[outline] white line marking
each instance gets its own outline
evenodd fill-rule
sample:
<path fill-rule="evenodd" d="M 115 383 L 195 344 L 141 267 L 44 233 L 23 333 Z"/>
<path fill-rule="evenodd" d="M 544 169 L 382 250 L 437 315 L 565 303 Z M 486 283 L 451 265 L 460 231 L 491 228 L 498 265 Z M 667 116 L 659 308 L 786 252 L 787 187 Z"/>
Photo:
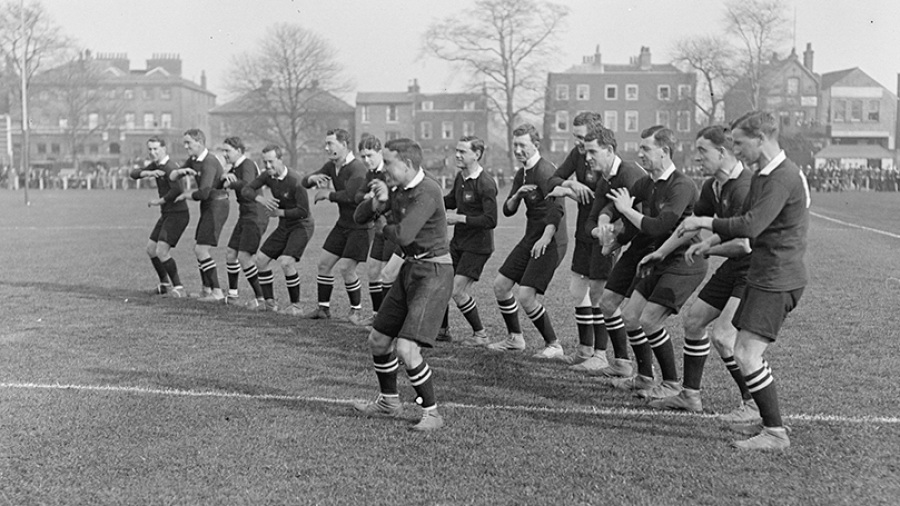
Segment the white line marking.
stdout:
<path fill-rule="evenodd" d="M 341 399 L 311 396 L 298 396 L 267 394 L 248 394 L 236 392 L 171 389 L 159 389 L 139 387 L 102 385 L 52 384 L 1 382 L 0 388 L 11 389 L 90 391 L 97 392 L 132 393 L 136 394 L 259 400 L 273 400 L 307 402 L 315 402 L 340 405 L 348 405 L 361 399 Z M 695 414 L 680 412 L 648 410 L 650 409 L 584 407 L 566 408 L 514 405 L 473 405 L 460 403 L 444 402 L 441 406 L 458 409 L 475 410 L 500 410 L 531 413 L 570 414 L 605 416 L 623 415 L 656 418 L 688 417 L 703 418 L 717 418 L 716 414 Z M 786 419 L 801 422 L 823 422 L 853 424 L 900 424 L 900 418 L 896 417 L 862 416 L 854 417 L 820 414 L 785 415 Z"/>
<path fill-rule="evenodd" d="M 39 231 L 37 230 L 55 231 L 78 230 L 143 230 L 151 227 L 139 226 L 64 226 L 44 227 L 30 226 L 32 227 L 18 226 L 10 226 L 6 227 L 0 227 L 0 230 L 10 230 L 14 231 L 18 230 Z"/>
<path fill-rule="evenodd" d="M 878 229 L 868 227 L 847 222 L 833 218 L 817 213 L 810 211 L 811 215 L 824 220 L 829 221 L 845 226 L 875 233 L 897 239 L 900 239 L 900 235 Z"/>

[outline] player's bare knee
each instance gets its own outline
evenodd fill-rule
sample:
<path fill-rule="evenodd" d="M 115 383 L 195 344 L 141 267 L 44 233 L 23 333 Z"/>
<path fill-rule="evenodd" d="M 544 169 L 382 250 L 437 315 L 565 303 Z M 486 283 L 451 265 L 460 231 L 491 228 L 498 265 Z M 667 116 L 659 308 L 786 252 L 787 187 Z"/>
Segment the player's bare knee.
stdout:
<path fill-rule="evenodd" d="M 537 295 L 536 291 L 530 287 L 521 287 L 518 296 L 518 300 L 521 307 L 527 312 L 531 312 L 538 306 Z"/>
<path fill-rule="evenodd" d="M 396 342 L 396 351 L 398 356 L 404 363 L 408 369 L 416 368 L 422 361 L 421 353 L 418 344 L 413 341 L 401 338 L 398 338 Z"/>
<path fill-rule="evenodd" d="M 237 259 L 242 266 L 249 266 L 253 264 L 253 256 L 250 252 L 239 251 L 237 254 Z"/>
<path fill-rule="evenodd" d="M 494 294 L 498 300 L 505 300 L 512 296 L 513 282 L 504 276 L 499 274 L 495 279 L 493 285 Z"/>
<path fill-rule="evenodd" d="M 294 258 L 289 256 L 282 256 L 277 259 L 284 273 L 288 275 L 292 275 L 296 273 L 296 262 Z"/>
<path fill-rule="evenodd" d="M 149 257 L 157 257 L 158 255 L 157 251 L 158 249 L 158 243 L 154 242 L 150 242 L 147 246 L 146 251 Z"/>
<path fill-rule="evenodd" d="M 382 355 L 390 353 L 392 346 L 392 338 L 375 330 L 371 330 L 367 339 L 370 349 L 373 355 Z"/>
<path fill-rule="evenodd" d="M 701 336 L 705 330 L 706 324 L 705 319 L 700 315 L 690 310 L 683 320 L 684 330 L 686 336 Z"/>
<path fill-rule="evenodd" d="M 622 300 L 615 294 L 608 291 L 604 291 L 599 298 L 599 305 L 603 314 L 610 317 L 616 312 Z"/>

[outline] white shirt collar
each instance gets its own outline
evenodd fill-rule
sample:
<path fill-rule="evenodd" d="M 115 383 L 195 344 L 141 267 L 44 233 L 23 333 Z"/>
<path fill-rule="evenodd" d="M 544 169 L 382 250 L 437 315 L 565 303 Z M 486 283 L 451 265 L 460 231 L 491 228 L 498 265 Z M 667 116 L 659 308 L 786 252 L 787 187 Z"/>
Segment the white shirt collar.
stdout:
<path fill-rule="evenodd" d="M 779 165 L 787 159 L 785 153 L 782 149 L 766 166 L 759 171 L 759 175 L 768 175 Z"/>
<path fill-rule="evenodd" d="M 744 167 L 743 168 L 742 162 L 738 161 L 737 162 L 734 167 L 733 167 L 728 179 L 730 180 L 732 179 L 736 179 L 740 176 L 743 171 Z"/>
<path fill-rule="evenodd" d="M 341 168 L 352 162 L 355 158 L 355 157 L 352 151 L 347 154 L 347 155 L 344 161 L 339 168 Z"/>
<path fill-rule="evenodd" d="M 611 178 L 616 176 L 618 172 L 618 170 L 622 162 L 621 158 L 617 156 L 615 156 L 610 173 L 609 177 Z"/>
<path fill-rule="evenodd" d="M 534 155 L 527 160 L 526 161 L 524 165 L 524 168 L 526 171 L 534 167 L 538 162 L 540 158 L 540 152 L 536 151 Z"/>
<path fill-rule="evenodd" d="M 382 161 L 374 170 L 374 172 L 379 173 L 383 172 L 384 170 L 384 162 Z"/>
<path fill-rule="evenodd" d="M 471 180 L 476 179 L 480 176 L 483 171 L 483 169 L 479 164 L 476 168 L 476 170 L 472 172 L 473 173 L 468 176 L 464 176 L 463 179 L 466 180 Z"/>
<path fill-rule="evenodd" d="M 167 155 L 162 159 L 157 162 L 158 167 L 159 166 L 164 166 L 169 160 L 169 156 Z"/>
<path fill-rule="evenodd" d="M 207 148 L 204 148 L 203 152 L 198 156 L 197 156 L 196 160 L 199 162 L 203 162 L 208 154 L 209 152 Z"/>
<path fill-rule="evenodd" d="M 235 168 L 241 165 L 246 158 L 245 154 L 244 156 L 243 154 L 238 160 L 233 163 L 232 167 Z"/>
<path fill-rule="evenodd" d="M 655 181 L 666 180 L 671 176 L 671 174 L 675 172 L 676 168 L 674 164 L 675 163 L 670 162 L 669 166 L 665 169 L 659 177 L 655 179 Z"/>
<path fill-rule="evenodd" d="M 424 180 L 425 174 L 423 169 L 419 168 L 417 173 L 414 177 L 408 184 L 404 186 L 404 190 L 408 190 L 414 188 Z"/>

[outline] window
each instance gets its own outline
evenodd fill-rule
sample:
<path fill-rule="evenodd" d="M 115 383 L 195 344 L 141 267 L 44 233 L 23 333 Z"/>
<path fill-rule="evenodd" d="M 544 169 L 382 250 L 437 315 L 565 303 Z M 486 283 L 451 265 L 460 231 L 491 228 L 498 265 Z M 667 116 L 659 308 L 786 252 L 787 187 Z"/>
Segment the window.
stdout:
<path fill-rule="evenodd" d="M 145 87 L 146 88 L 142 88 L 142 98 L 145 100 L 152 100 L 154 97 L 154 92 L 153 88 Z"/>
<path fill-rule="evenodd" d="M 862 100 L 852 100 L 850 103 L 850 121 L 862 121 Z"/>
<path fill-rule="evenodd" d="M 568 152 L 568 141 L 564 139 L 554 139 L 551 144 L 551 152 Z"/>
<path fill-rule="evenodd" d="M 475 123 L 472 121 L 463 121 L 463 127 L 462 136 L 471 136 L 475 135 Z"/>
<path fill-rule="evenodd" d="M 124 92 L 124 98 L 129 100 L 134 98 L 134 93 L 132 89 L 125 89 Z"/>
<path fill-rule="evenodd" d="M 385 135 L 386 139 L 387 140 L 391 140 L 398 139 L 401 137 L 401 133 L 398 131 L 386 131 Z"/>
<path fill-rule="evenodd" d="M 58 119 L 58 125 L 59 127 L 64 129 L 68 128 L 68 118 L 61 116 Z"/>
<path fill-rule="evenodd" d="M 569 85 L 556 85 L 556 100 L 569 100 Z"/>
<path fill-rule="evenodd" d="M 388 105 L 386 111 L 386 121 L 389 123 L 394 123 L 398 122 L 398 109 L 396 105 Z"/>
<path fill-rule="evenodd" d="M 617 111 L 604 111 L 604 126 L 608 128 L 614 132 L 618 131 L 618 126 L 617 122 L 618 116 Z"/>
<path fill-rule="evenodd" d="M 111 88 L 106 91 L 106 97 L 111 100 L 116 98 L 117 94 L 117 90 L 115 88 Z"/>
<path fill-rule="evenodd" d="M 149 129 L 154 128 L 155 126 L 155 121 L 154 114 L 152 113 L 145 113 L 143 117 L 143 127 Z"/>
<path fill-rule="evenodd" d="M 617 85 L 605 85 L 605 95 L 606 100 L 617 100 L 618 90 Z"/>
<path fill-rule="evenodd" d="M 160 99 L 165 100 L 170 100 L 171 98 L 171 88 L 165 87 L 164 87 L 160 89 Z"/>
<path fill-rule="evenodd" d="M 682 132 L 689 132 L 691 123 L 690 118 L 690 111 L 677 111 L 677 122 L 676 127 L 677 131 Z"/>
<path fill-rule="evenodd" d="M 465 101 L 463 105 L 463 109 L 467 111 L 474 111 L 476 108 L 476 102 L 474 101 Z"/>
<path fill-rule="evenodd" d="M 98 128 L 99 124 L 99 114 L 97 113 L 89 113 L 88 118 L 88 128 L 90 129 L 94 129 Z"/>
<path fill-rule="evenodd" d="M 369 111 L 369 107 L 364 105 L 360 107 L 361 115 L 361 122 L 364 123 L 369 123 L 370 121 Z"/>
<path fill-rule="evenodd" d="M 625 132 L 638 132 L 639 128 L 639 115 L 638 111 L 625 111 Z"/>
<path fill-rule="evenodd" d="M 590 86 L 586 84 L 579 84 L 576 88 L 576 98 L 581 101 L 585 101 L 590 99 Z"/>
<path fill-rule="evenodd" d="M 114 142 L 109 144 L 109 153 L 112 154 L 120 154 L 121 150 L 121 147 L 119 143 Z"/>
<path fill-rule="evenodd" d="M 669 101 L 671 98 L 671 90 L 669 85 L 658 85 L 658 100 L 665 101 Z"/>
<path fill-rule="evenodd" d="M 162 113 L 160 119 L 160 126 L 163 128 L 172 128 L 172 114 L 170 113 Z"/>
<path fill-rule="evenodd" d="M 834 112 L 833 121 L 838 122 L 842 122 L 846 121 L 846 101 L 842 100 L 835 100 L 834 105 Z"/>
<path fill-rule="evenodd" d="M 131 112 L 126 112 L 124 116 L 125 122 L 125 128 L 129 130 L 134 129 L 135 127 L 135 113 Z"/>
<path fill-rule="evenodd" d="M 880 100 L 869 100 L 868 105 L 866 118 L 868 121 L 872 121 L 876 122 L 880 121 Z"/>
<path fill-rule="evenodd" d="M 98 154 L 99 152 L 99 145 L 97 144 L 90 144 L 89 147 L 89 153 L 92 154 Z"/>
<path fill-rule="evenodd" d="M 688 100 L 692 98 L 691 90 L 691 86 L 682 84 L 683 85 L 678 85 L 678 100 Z"/>
<path fill-rule="evenodd" d="M 85 146 L 82 144 L 78 144 L 75 148 L 75 152 L 80 155 L 85 153 Z"/>
<path fill-rule="evenodd" d="M 453 121 L 442 121 L 442 139 L 454 139 L 453 132 Z"/>
<path fill-rule="evenodd" d="M 793 77 L 787 79 L 786 90 L 786 95 L 799 95 L 799 86 L 800 82 L 798 77 Z"/>
<path fill-rule="evenodd" d="M 638 85 L 634 84 L 629 84 L 631 85 L 626 85 L 625 92 L 626 94 L 625 99 L 629 101 L 637 101 L 639 96 L 638 91 Z"/>
<path fill-rule="evenodd" d="M 420 123 L 420 137 L 424 140 L 428 140 L 433 138 L 433 134 L 432 123 L 427 121 L 425 121 Z"/>
<path fill-rule="evenodd" d="M 434 106 L 434 105 L 433 101 L 424 101 L 422 102 L 421 103 L 421 110 L 425 111 L 429 111 L 433 110 Z"/>
<path fill-rule="evenodd" d="M 656 121 L 657 125 L 661 125 L 667 128 L 670 128 L 670 118 L 669 111 L 663 111 L 656 111 Z"/>
<path fill-rule="evenodd" d="M 638 143 L 634 142 L 625 142 L 624 145 L 623 150 L 626 152 L 637 152 L 639 148 L 638 147 Z"/>
<path fill-rule="evenodd" d="M 555 130 L 558 132 L 569 132 L 569 115 L 568 111 L 557 111 L 555 115 Z"/>
<path fill-rule="evenodd" d="M 47 145 L 44 143 L 38 143 L 37 146 L 37 153 L 40 154 L 46 154 L 47 150 Z"/>
<path fill-rule="evenodd" d="M 60 154 L 61 150 L 60 148 L 60 144 L 56 143 L 52 143 L 51 146 L 51 153 L 54 154 Z"/>

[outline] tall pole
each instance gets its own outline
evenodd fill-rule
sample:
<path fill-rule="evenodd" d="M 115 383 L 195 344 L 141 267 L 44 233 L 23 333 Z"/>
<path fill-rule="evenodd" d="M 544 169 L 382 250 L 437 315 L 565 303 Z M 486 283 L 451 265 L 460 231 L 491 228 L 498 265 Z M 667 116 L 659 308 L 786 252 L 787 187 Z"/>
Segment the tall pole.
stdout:
<path fill-rule="evenodd" d="M 29 152 L 30 148 L 28 110 L 27 105 L 28 101 L 27 92 L 27 41 L 25 21 L 25 1 L 21 0 L 20 16 L 21 28 L 22 54 L 22 58 L 20 70 L 21 78 L 22 129 L 23 134 L 22 153 L 21 159 L 23 164 L 25 179 L 24 189 L 25 205 L 30 207 L 28 188 L 30 180 L 30 167 Z"/>

